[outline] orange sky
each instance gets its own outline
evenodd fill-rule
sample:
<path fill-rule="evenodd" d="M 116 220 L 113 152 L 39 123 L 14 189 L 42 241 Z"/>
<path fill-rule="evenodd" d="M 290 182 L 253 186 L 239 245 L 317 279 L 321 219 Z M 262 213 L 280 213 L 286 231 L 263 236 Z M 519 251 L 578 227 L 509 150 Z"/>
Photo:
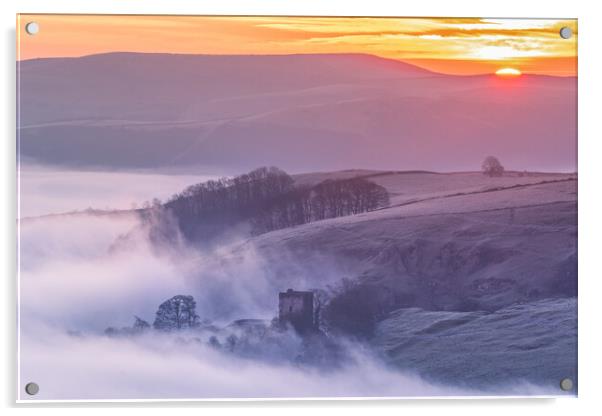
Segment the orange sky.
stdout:
<path fill-rule="evenodd" d="M 492 73 L 503 67 L 513 67 L 523 72 L 565 76 L 577 74 L 577 20 L 443 18 L 374 18 L 234 17 L 79 15 L 19 15 L 17 25 L 18 59 L 65 56 L 76 56 L 115 51 L 221 54 L 364 53 L 406 61 L 439 72 L 455 74 Z M 40 24 L 40 32 L 34 36 L 27 35 L 23 27 L 32 20 Z M 571 27 L 575 35 L 566 41 L 559 36 L 559 29 L 564 26 Z"/>

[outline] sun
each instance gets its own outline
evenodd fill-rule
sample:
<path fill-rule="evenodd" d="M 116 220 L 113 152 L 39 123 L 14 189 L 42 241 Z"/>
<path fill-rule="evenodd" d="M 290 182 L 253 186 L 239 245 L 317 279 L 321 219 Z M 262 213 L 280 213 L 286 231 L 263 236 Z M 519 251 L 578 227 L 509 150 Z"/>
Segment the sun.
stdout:
<path fill-rule="evenodd" d="M 495 74 L 499 76 L 506 77 L 516 77 L 522 75 L 522 73 L 520 70 L 513 68 L 505 67 L 507 68 L 502 68 L 496 71 Z"/>

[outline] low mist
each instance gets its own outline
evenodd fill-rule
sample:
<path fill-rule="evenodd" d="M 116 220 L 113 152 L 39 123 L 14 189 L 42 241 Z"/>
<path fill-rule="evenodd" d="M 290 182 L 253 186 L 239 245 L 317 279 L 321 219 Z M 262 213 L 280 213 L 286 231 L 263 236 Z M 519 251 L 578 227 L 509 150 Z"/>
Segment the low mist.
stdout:
<path fill-rule="evenodd" d="M 20 218 L 61 213 L 77 210 L 81 211 L 90 208 L 109 210 L 117 209 L 122 210 L 141 206 L 147 201 L 157 198 L 164 200 L 189 185 L 215 178 L 213 174 L 195 174 L 178 171 L 172 172 L 134 170 L 126 171 L 115 171 L 53 167 L 30 163 L 26 163 L 19 166 L 20 196 Z"/>
<path fill-rule="evenodd" d="M 414 376 L 408 376 L 389 370 L 367 355 L 357 352 L 353 363 L 340 369 L 326 372 L 284 364 L 238 358 L 195 343 L 178 342 L 172 338 L 157 335 L 134 339 L 115 339 L 104 337 L 77 337 L 51 332 L 39 337 L 24 337 L 23 343 L 21 375 L 23 380 L 35 380 L 41 387 L 38 399 L 129 399 L 158 398 L 235 398 L 280 397 L 428 396 L 470 394 L 469 391 L 431 385 Z"/>
<path fill-rule="evenodd" d="M 216 350 L 193 337 L 152 332 L 138 337 L 111 338 L 103 334 L 105 327 L 130 325 L 135 314 L 152 323 L 157 305 L 174 294 L 191 294 L 196 297 L 200 318 L 258 318 L 269 319 L 277 313 L 277 283 L 261 276 L 269 276 L 269 265 L 251 249 L 237 242 L 230 243 L 237 247 L 229 264 L 221 268 L 214 263 L 215 255 L 188 247 L 175 254 L 152 247 L 139 232 L 137 239 L 119 250 L 112 248 L 117 238 L 140 224 L 135 216 L 99 216 L 80 214 L 24 221 L 21 225 L 20 374 L 22 383 L 34 380 L 42 387 L 35 399 L 81 399 L 255 397 L 432 395 L 463 394 L 461 391 L 431 385 L 414 376 L 407 376 L 388 369 L 369 353 L 359 347 L 350 347 L 351 360 L 340 368 L 325 371 L 263 356 L 257 360 L 239 357 Z"/>

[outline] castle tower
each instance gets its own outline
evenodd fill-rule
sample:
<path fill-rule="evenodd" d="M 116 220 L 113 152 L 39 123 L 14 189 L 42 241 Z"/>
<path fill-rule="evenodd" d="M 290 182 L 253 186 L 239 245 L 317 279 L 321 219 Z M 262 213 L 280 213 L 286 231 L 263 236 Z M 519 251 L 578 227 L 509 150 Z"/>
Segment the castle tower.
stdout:
<path fill-rule="evenodd" d="M 279 321 L 281 324 L 290 323 L 297 332 L 304 333 L 314 329 L 313 292 L 309 291 L 296 291 L 289 289 L 285 292 L 279 292 Z"/>

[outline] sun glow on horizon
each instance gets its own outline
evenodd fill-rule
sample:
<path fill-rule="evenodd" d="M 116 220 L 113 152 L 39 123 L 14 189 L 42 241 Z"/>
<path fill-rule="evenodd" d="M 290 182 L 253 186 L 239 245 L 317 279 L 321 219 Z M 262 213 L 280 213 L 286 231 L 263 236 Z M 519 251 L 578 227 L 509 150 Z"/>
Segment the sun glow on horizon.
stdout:
<path fill-rule="evenodd" d="M 499 76 L 506 77 L 516 77 L 522 75 L 521 71 L 515 68 L 511 68 L 507 67 L 506 68 L 502 68 L 496 71 L 495 74 Z"/>
<path fill-rule="evenodd" d="M 119 51 L 128 52 L 225 55 L 232 54 L 308 54 L 363 53 L 410 63 L 437 72 L 458 75 L 491 74 L 501 67 L 520 67 L 522 73 L 567 76 L 577 76 L 577 39 L 578 29 L 576 20 L 540 19 L 414 18 L 285 17 L 277 16 L 139 16 L 117 15 L 45 15 L 23 14 L 18 16 L 17 42 L 18 60 L 51 57 L 72 57 Z M 35 36 L 28 36 L 23 29 L 29 20 L 38 22 L 42 31 Z M 572 28 L 574 36 L 569 40 L 559 37 L 560 27 Z"/>

